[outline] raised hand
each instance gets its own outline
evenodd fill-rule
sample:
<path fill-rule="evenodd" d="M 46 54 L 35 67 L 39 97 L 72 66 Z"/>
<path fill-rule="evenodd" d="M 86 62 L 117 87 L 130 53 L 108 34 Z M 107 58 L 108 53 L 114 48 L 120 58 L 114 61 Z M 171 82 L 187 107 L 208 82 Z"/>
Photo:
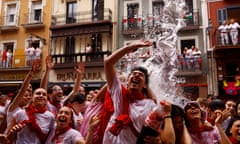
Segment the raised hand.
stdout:
<path fill-rule="evenodd" d="M 138 40 L 130 44 L 129 47 L 133 48 L 132 49 L 132 51 L 134 51 L 138 49 L 138 48 L 151 46 L 154 44 L 152 42 L 144 39 L 139 39 L 141 40 Z"/>
<path fill-rule="evenodd" d="M 30 69 L 34 72 L 36 72 L 40 70 L 41 66 L 41 65 L 40 61 L 36 60 L 34 60 L 32 64 L 32 69 Z"/>
<path fill-rule="evenodd" d="M 79 74 L 83 74 L 85 69 L 85 66 L 83 62 L 79 62 L 81 63 L 78 63 L 77 67 L 75 67 L 76 72 Z"/>
<path fill-rule="evenodd" d="M 54 61 L 53 63 L 51 55 L 48 55 L 45 60 L 46 64 L 46 69 L 52 69 L 54 66 Z"/>

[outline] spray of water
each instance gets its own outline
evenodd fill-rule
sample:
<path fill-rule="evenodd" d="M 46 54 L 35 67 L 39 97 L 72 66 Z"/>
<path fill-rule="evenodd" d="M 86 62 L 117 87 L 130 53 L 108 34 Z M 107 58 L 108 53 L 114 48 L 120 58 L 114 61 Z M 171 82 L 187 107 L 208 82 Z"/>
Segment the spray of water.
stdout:
<path fill-rule="evenodd" d="M 162 13 L 161 18 L 157 25 L 153 27 L 151 31 L 146 30 L 145 37 L 147 39 L 155 39 L 156 43 L 156 47 L 149 58 L 139 58 L 139 51 L 136 51 L 133 55 L 131 61 L 128 65 L 138 65 L 146 67 L 150 73 L 150 86 L 155 93 L 158 101 L 162 100 L 166 100 L 179 105 L 184 105 L 184 102 L 188 100 L 178 92 L 178 88 L 176 86 L 177 81 L 175 75 L 177 71 L 176 61 L 177 59 L 177 50 L 176 45 L 177 37 L 177 33 L 181 28 L 185 26 L 184 20 L 182 17 L 184 13 L 185 6 L 185 2 L 181 0 L 165 0 L 165 5 Z M 145 24 L 145 28 L 148 29 L 147 24 Z M 160 33 L 156 33 L 156 31 L 161 31 Z"/>

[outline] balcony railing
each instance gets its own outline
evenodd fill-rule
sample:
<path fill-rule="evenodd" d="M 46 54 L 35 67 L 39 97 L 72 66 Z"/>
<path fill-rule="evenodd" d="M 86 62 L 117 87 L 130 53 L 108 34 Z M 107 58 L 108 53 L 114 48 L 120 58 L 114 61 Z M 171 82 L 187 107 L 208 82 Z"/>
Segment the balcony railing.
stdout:
<path fill-rule="evenodd" d="M 46 16 L 44 12 L 38 12 L 40 13 L 33 12 L 35 13 L 25 13 L 23 16 L 23 21 L 25 25 L 28 24 L 43 24 L 45 20 Z"/>
<path fill-rule="evenodd" d="M 217 48 L 225 48 L 236 47 L 240 48 L 240 35 L 238 35 L 238 40 L 237 44 L 233 44 L 233 41 L 232 43 L 230 32 L 225 33 L 223 34 L 227 34 L 227 40 L 228 38 L 227 42 L 226 39 L 222 39 L 221 34 L 222 34 L 224 33 L 220 33 L 218 30 L 214 32 L 214 39 L 216 47 Z"/>
<path fill-rule="evenodd" d="M 143 30 L 143 17 L 141 16 L 136 16 L 138 17 L 133 17 L 131 18 L 127 17 L 123 17 L 122 22 L 122 30 L 125 31 L 130 31 L 139 30 Z"/>
<path fill-rule="evenodd" d="M 178 71 L 176 74 L 176 76 L 194 76 L 201 75 L 202 73 L 202 58 L 200 57 L 195 57 L 189 58 L 179 57 L 177 61 L 177 65 Z"/>
<path fill-rule="evenodd" d="M 17 26 L 18 24 L 18 16 L 16 13 L 15 15 L 11 14 L 12 15 L 5 16 L 1 16 L 0 19 L 0 26 Z"/>
<path fill-rule="evenodd" d="M 79 62 L 85 62 L 85 65 L 88 66 L 103 66 L 103 62 L 104 58 L 111 54 L 111 52 L 107 51 L 101 51 L 101 52 L 83 53 L 65 54 L 60 54 L 52 55 L 52 58 L 55 63 L 55 68 L 60 68 L 64 66 L 70 66 L 75 65 Z"/>
<path fill-rule="evenodd" d="M 68 16 L 68 18 L 64 12 L 64 14 L 54 15 L 52 17 L 52 25 L 61 25 L 75 23 L 84 23 L 100 21 L 105 20 L 112 21 L 112 13 L 111 9 L 104 9 L 103 13 L 103 17 L 101 18 L 97 18 L 92 16 L 92 11 L 83 11 L 76 13 L 72 14 L 72 17 Z"/>
<path fill-rule="evenodd" d="M 41 61 L 42 57 L 38 58 L 40 57 L 37 58 L 33 56 L 32 57 L 28 57 L 27 59 L 26 55 L 15 55 L 10 58 L 6 58 L 8 57 L 3 58 L 1 55 L 0 60 L 0 69 L 8 69 L 23 68 L 31 67 L 34 60 L 37 59 L 40 61 Z"/>

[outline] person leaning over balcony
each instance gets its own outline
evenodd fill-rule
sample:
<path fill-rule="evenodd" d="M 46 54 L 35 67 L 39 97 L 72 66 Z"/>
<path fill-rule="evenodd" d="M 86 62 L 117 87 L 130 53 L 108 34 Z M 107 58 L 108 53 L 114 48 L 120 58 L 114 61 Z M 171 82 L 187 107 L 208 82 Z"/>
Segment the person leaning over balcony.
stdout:
<path fill-rule="evenodd" d="M 229 44 L 228 32 L 229 26 L 227 23 L 227 21 L 223 21 L 222 23 L 218 28 L 219 34 L 220 32 L 221 43 L 222 45 Z"/>
<path fill-rule="evenodd" d="M 35 49 L 34 58 L 34 60 L 40 61 L 41 59 L 42 50 L 38 47 Z"/>
<path fill-rule="evenodd" d="M 229 27 L 230 31 L 230 34 L 232 42 L 233 45 L 237 45 L 238 43 L 238 28 L 239 30 L 240 26 L 237 21 L 236 23 L 235 20 L 232 18 L 230 21 Z"/>
<path fill-rule="evenodd" d="M 87 55 L 86 57 L 86 61 L 89 61 L 87 62 L 91 61 L 91 57 L 92 49 L 91 45 L 88 43 L 85 50 Z"/>
<path fill-rule="evenodd" d="M 201 61 L 202 63 L 201 58 L 201 52 L 196 46 L 192 53 L 192 55 L 194 59 L 195 68 L 200 69 L 201 67 Z"/>

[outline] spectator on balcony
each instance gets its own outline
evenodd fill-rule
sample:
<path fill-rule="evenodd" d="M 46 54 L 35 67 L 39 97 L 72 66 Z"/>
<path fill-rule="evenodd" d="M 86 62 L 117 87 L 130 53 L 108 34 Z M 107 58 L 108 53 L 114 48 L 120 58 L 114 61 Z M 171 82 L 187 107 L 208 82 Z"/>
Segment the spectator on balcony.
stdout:
<path fill-rule="evenodd" d="M 6 48 L 4 48 L 1 54 L 2 58 L 2 67 L 4 67 L 5 69 L 6 65 L 7 57 L 7 53 Z"/>
<path fill-rule="evenodd" d="M 228 33 L 229 25 L 228 27 L 227 21 L 223 21 L 221 25 L 220 25 L 218 29 L 220 34 L 221 40 L 221 44 L 224 45 L 229 44 Z"/>
<path fill-rule="evenodd" d="M 11 49 L 9 48 L 7 51 L 6 55 L 7 57 L 6 66 L 7 68 L 11 68 L 12 66 L 12 60 L 13 54 Z"/>
<path fill-rule="evenodd" d="M 86 59 L 87 61 L 91 61 L 91 57 L 92 49 L 91 45 L 88 43 L 86 47 L 86 55 L 87 53 Z"/>
<path fill-rule="evenodd" d="M 238 30 L 240 27 L 240 26 L 237 22 L 236 23 L 234 19 L 231 19 L 230 22 L 229 26 L 230 32 L 230 34 L 232 42 L 233 45 L 237 45 L 238 41 Z"/>
<path fill-rule="evenodd" d="M 27 62 L 27 66 L 31 66 L 33 61 L 34 57 L 35 50 L 33 46 L 26 48 L 25 51 Z"/>
<path fill-rule="evenodd" d="M 35 49 L 35 53 L 33 54 L 35 54 L 34 59 L 38 61 L 42 60 L 41 59 L 42 50 L 38 47 Z"/>
<path fill-rule="evenodd" d="M 194 65 L 194 61 L 193 52 L 195 50 L 195 46 L 192 45 L 190 49 L 187 50 L 186 55 L 185 57 L 187 62 L 187 66 L 188 70 L 191 70 L 192 69 Z"/>

